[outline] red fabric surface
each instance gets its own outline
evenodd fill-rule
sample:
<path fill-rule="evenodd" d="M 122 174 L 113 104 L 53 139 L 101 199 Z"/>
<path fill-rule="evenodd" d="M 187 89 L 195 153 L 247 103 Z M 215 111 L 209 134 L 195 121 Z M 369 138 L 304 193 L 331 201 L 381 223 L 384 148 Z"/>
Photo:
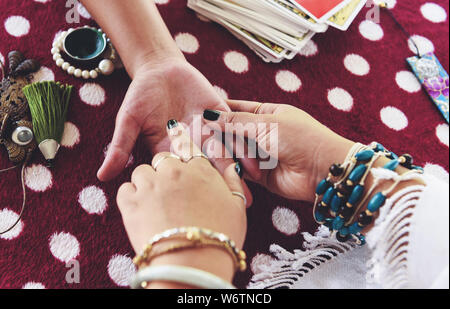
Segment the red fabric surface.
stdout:
<path fill-rule="evenodd" d="M 134 256 L 127 238 L 115 200 L 115 195 L 119 185 L 129 179 L 133 168 L 142 163 L 150 162 L 151 156 L 141 141 L 135 147 L 131 164 L 114 182 L 102 183 L 97 180 L 96 172 L 104 157 L 104 150 L 112 136 L 115 117 L 128 86 L 129 79 L 124 71 L 119 71 L 110 77 L 96 80 L 95 84 L 105 91 L 105 102 L 95 106 L 86 104 L 79 95 L 85 95 L 87 82 L 68 76 L 55 65 L 50 54 L 51 45 L 57 32 L 78 25 L 67 25 L 65 18 L 66 12 L 65 1 L 12 1 L 0 0 L 0 53 L 5 57 L 10 50 L 19 49 L 29 57 L 35 58 L 54 73 L 55 79 L 76 86 L 71 104 L 68 119 L 79 131 L 79 142 L 71 147 L 61 147 L 57 165 L 52 171 L 41 168 L 45 163 L 40 153 L 36 152 L 28 170 L 28 202 L 20 228 L 10 239 L 0 237 L 0 288 L 20 288 L 29 282 L 39 283 L 48 288 L 114 288 L 126 284 L 126 277 L 131 271 L 130 258 Z M 386 14 L 380 14 L 383 37 L 376 41 L 367 39 L 361 34 L 360 25 L 368 8 L 364 9 L 347 33 L 332 29 L 313 38 L 319 52 L 308 57 L 300 56 L 280 64 L 266 64 L 236 39 L 218 25 L 200 20 L 195 13 L 186 8 L 186 1 L 172 0 L 158 6 L 173 35 L 189 33 L 197 39 L 200 48 L 194 53 L 186 53 L 186 58 L 214 84 L 224 90 L 232 98 L 288 103 L 303 109 L 337 132 L 351 139 L 365 143 L 377 140 L 397 153 L 413 153 L 418 164 L 432 163 L 435 171 L 438 165 L 448 172 L 449 166 L 448 126 L 423 90 L 409 92 L 400 88 L 396 81 L 397 72 L 410 71 L 404 58 L 413 55 L 403 34 Z M 245 247 L 249 257 L 249 265 L 256 254 L 269 254 L 269 244 L 276 243 L 290 250 L 298 248 L 302 245 L 301 232 L 312 232 L 317 228 L 312 219 L 311 205 L 280 198 L 255 185 L 250 185 L 255 198 L 254 206 L 249 210 L 248 236 Z M 424 18 L 419 8 L 428 0 L 398 1 L 392 12 L 410 33 L 425 37 L 433 43 L 436 54 L 448 72 L 449 66 L 448 16 L 444 22 L 434 23 Z M 0 174 L 0 220 L 7 210 L 18 213 L 22 198 L 19 171 Z M 354 100 L 350 111 L 338 110 L 329 103 L 328 91 L 337 87 L 345 89 Z M 370 64 L 370 72 L 363 76 L 354 75 L 344 66 L 344 58 L 351 53 L 360 55 Z M 224 62 L 224 53 L 234 50 L 248 58 L 248 70 L 239 74 L 230 70 Z M 11 16 L 21 16 L 30 22 L 29 33 L 19 37 L 11 35 L 6 21 Z M 80 264 L 80 284 L 68 284 L 65 279 L 68 269 L 63 261 L 74 257 Z M 290 86 L 283 74 L 276 76 L 279 70 L 287 70 L 295 74 L 301 82 L 301 87 L 293 92 L 285 92 L 277 84 Z M 399 131 L 391 129 L 382 120 L 380 110 L 390 106 L 395 107 L 406 115 L 407 127 L 391 109 L 384 110 Z M 235 284 L 244 288 L 252 275 L 251 267 L 247 272 L 237 275 Z M 5 150 L 0 149 L 0 168 L 10 167 Z M 443 8 L 448 13 L 448 0 L 432 0 Z M 81 24 L 96 25 L 92 19 L 81 17 Z M 81 206 L 80 201 L 92 211 L 97 210 L 100 214 L 91 214 Z M 294 89 L 299 82 L 294 78 Z"/>

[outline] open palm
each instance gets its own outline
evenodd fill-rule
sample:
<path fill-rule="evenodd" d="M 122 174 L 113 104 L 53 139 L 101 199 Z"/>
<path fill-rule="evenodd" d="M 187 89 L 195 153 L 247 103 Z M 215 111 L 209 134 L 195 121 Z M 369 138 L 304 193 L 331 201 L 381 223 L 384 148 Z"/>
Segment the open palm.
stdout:
<path fill-rule="evenodd" d="M 201 115 L 204 109 L 214 109 L 228 111 L 228 107 L 204 76 L 197 70 L 186 62 L 180 61 L 147 68 L 142 68 L 136 75 L 130 86 L 116 119 L 116 125 L 114 135 L 105 160 L 98 173 L 99 180 L 106 181 L 115 178 L 125 167 L 131 152 L 139 135 L 143 136 L 149 148 L 153 154 L 169 150 L 170 143 L 167 136 L 165 127 L 169 119 L 175 119 L 186 124 L 191 124 L 193 120 L 193 115 Z"/>

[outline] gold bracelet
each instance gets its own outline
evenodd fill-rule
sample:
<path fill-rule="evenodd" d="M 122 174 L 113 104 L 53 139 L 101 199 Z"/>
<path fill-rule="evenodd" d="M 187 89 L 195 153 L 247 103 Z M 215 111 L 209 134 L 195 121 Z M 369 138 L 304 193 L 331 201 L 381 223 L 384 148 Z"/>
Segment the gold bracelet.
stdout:
<path fill-rule="evenodd" d="M 196 227 L 182 227 L 180 228 L 171 229 L 153 237 L 144 248 L 142 253 L 134 258 L 133 263 L 139 268 L 144 264 L 149 264 L 149 262 L 157 256 L 160 256 L 171 252 L 199 247 L 209 247 L 213 246 L 223 249 L 229 253 L 233 259 L 236 270 L 245 271 L 247 267 L 245 252 L 237 248 L 234 242 L 225 235 L 221 233 L 214 232 L 210 230 Z M 154 252 L 155 246 L 159 245 L 162 242 L 175 239 L 189 240 L 190 245 L 173 245 L 166 249 L 156 253 Z"/>

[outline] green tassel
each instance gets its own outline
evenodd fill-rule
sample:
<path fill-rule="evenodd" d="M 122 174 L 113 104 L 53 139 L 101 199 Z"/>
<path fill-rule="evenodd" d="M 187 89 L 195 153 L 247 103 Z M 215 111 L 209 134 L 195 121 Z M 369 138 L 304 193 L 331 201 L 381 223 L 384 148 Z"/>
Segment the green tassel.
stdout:
<path fill-rule="evenodd" d="M 64 131 L 65 123 L 71 94 L 73 87 L 69 85 L 64 85 L 51 81 L 43 82 L 34 83 L 23 88 L 23 91 L 28 101 L 32 117 L 33 127 L 34 134 L 40 150 L 47 161 L 49 167 L 53 166 L 53 162 L 58 152 Z"/>
<path fill-rule="evenodd" d="M 59 82 L 47 81 L 34 83 L 23 88 L 23 91 L 28 101 L 32 117 L 33 129 L 37 143 L 39 144 L 45 140 L 54 140 L 60 144 L 64 132 L 64 128 L 70 99 L 73 86 L 67 85 L 63 85 Z"/>

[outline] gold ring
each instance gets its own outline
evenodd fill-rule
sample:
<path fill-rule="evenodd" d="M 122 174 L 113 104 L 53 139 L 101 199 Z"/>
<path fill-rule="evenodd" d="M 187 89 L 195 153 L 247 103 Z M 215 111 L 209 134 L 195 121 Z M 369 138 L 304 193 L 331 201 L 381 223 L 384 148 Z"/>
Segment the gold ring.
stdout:
<path fill-rule="evenodd" d="M 259 103 L 258 107 L 257 107 L 253 113 L 255 114 L 259 114 L 258 113 L 260 109 L 264 104 L 265 103 Z"/>
<path fill-rule="evenodd" d="M 232 192 L 232 195 L 236 196 L 242 199 L 243 199 L 244 203 L 244 206 L 248 205 L 247 204 L 247 200 L 244 194 L 243 194 L 239 192 Z"/>
<path fill-rule="evenodd" d="M 156 172 L 158 166 L 165 160 L 169 158 L 172 158 L 180 160 L 182 159 L 178 156 L 174 154 L 170 154 L 170 155 L 165 156 L 159 159 L 153 166 Z"/>
<path fill-rule="evenodd" d="M 183 160 L 184 163 L 188 163 L 192 160 L 196 158 L 201 158 L 205 159 L 209 162 L 210 162 L 208 157 L 203 153 L 199 153 L 201 154 L 196 154 L 190 157 L 189 159 Z"/>

